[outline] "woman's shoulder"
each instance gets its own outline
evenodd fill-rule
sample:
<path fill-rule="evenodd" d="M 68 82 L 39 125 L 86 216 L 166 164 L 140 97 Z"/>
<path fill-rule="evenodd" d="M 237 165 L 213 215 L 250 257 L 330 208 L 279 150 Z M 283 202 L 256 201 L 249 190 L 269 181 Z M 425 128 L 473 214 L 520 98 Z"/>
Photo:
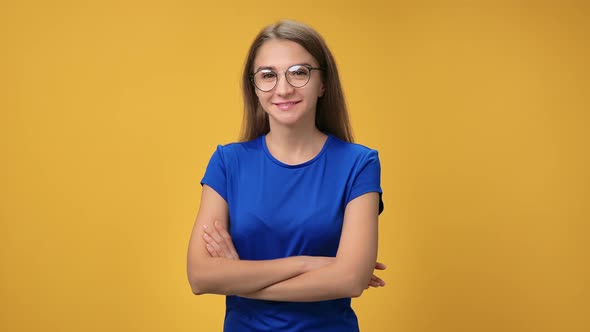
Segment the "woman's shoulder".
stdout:
<path fill-rule="evenodd" d="M 378 151 L 374 148 L 359 143 L 353 142 L 348 142 L 341 139 L 335 136 L 331 135 L 332 145 L 332 150 L 338 153 L 350 156 L 355 158 L 364 157 L 371 155 L 377 155 Z"/>
<path fill-rule="evenodd" d="M 218 144 L 216 149 L 216 153 L 220 154 L 223 158 L 233 157 L 237 157 L 243 154 L 247 155 L 257 150 L 261 150 L 262 148 L 260 138 L 261 140 L 261 136 L 252 140 L 246 141 L 235 141 L 227 143 Z"/>

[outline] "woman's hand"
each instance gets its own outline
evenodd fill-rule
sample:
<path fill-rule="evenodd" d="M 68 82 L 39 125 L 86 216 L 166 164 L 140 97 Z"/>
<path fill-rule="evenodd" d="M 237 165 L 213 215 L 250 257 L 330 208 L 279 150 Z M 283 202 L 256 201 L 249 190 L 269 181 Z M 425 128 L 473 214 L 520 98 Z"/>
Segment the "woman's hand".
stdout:
<path fill-rule="evenodd" d="M 370 287 L 381 287 L 386 285 L 384 281 L 380 278 L 373 274 L 370 281 L 369 280 L 369 285 L 364 289 L 366 289 Z M 378 262 L 377 262 L 375 266 L 375 270 L 384 270 L 386 269 L 386 265 L 382 263 Z"/>
<path fill-rule="evenodd" d="M 231 237 L 227 231 L 221 226 L 217 220 L 213 222 L 213 226 L 207 224 L 203 226 L 204 234 L 204 238 L 206 242 L 206 247 L 211 257 L 219 257 L 236 260 L 240 259 L 235 248 Z"/>

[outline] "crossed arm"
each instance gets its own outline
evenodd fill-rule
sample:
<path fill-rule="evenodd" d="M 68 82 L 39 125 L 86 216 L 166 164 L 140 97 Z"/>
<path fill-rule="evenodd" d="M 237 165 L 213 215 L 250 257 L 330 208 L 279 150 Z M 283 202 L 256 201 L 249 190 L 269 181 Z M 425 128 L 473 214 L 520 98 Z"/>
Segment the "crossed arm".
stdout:
<path fill-rule="evenodd" d="M 281 259 L 258 261 L 240 260 L 227 233 L 228 213 L 227 203 L 220 195 L 208 186 L 204 184 L 200 207 L 189 244 L 187 260 L 187 275 L 194 294 L 210 293 L 239 296 L 258 299 L 284 301 L 315 301 L 360 296 L 364 290 L 370 286 L 376 287 L 385 285 L 383 281 L 372 274 L 374 269 L 385 269 L 384 265 L 376 263 L 377 243 L 378 193 L 368 193 L 353 199 L 346 207 L 340 243 L 336 257 L 295 256 Z"/>

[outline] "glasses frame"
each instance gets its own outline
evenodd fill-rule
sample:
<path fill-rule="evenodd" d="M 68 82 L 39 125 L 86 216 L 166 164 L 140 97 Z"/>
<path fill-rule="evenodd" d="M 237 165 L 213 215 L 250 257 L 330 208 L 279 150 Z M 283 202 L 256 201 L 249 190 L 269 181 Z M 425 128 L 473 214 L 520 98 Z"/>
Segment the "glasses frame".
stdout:
<path fill-rule="evenodd" d="M 323 71 L 325 69 L 318 67 L 314 67 L 310 65 L 306 64 L 294 64 L 296 65 L 289 66 L 286 71 L 282 72 L 288 84 L 295 88 L 303 88 L 308 84 L 311 79 L 311 74 L 313 70 Z M 306 83 L 301 86 L 294 86 L 289 80 L 287 76 L 287 71 L 291 68 L 297 66 L 301 66 L 305 67 L 309 70 L 310 74 Z M 268 89 L 269 90 L 264 90 L 257 86 L 254 79 L 255 75 L 261 71 L 270 69 L 266 68 L 262 68 L 254 72 L 251 76 L 250 74 L 250 79 L 255 88 L 263 92 L 268 92 L 273 90 L 277 85 L 279 81 L 279 73 L 273 70 L 269 70 L 276 75 L 275 83 L 272 88 Z"/>

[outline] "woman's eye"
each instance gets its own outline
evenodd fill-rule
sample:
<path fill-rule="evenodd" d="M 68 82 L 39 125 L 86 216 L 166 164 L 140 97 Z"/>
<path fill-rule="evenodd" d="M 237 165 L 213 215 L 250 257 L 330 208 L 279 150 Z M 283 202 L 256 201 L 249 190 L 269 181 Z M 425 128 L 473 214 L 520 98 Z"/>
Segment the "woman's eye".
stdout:
<path fill-rule="evenodd" d="M 306 77 L 308 74 L 309 73 L 305 70 L 295 70 L 290 72 L 290 75 L 296 77 Z"/>
<path fill-rule="evenodd" d="M 267 73 L 262 73 L 261 75 L 263 79 L 271 79 L 275 77 L 275 74 L 271 72 Z"/>

